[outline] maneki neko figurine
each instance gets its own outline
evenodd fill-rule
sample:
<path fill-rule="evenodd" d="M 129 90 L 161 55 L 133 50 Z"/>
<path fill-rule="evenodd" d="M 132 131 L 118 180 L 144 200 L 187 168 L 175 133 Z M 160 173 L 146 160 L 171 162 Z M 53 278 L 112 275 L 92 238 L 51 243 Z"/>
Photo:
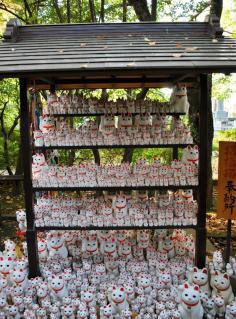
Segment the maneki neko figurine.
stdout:
<path fill-rule="evenodd" d="M 189 109 L 189 104 L 187 94 L 187 89 L 185 85 L 181 85 L 177 84 L 174 88 L 170 98 L 170 104 L 171 112 L 178 113 L 188 113 Z"/>

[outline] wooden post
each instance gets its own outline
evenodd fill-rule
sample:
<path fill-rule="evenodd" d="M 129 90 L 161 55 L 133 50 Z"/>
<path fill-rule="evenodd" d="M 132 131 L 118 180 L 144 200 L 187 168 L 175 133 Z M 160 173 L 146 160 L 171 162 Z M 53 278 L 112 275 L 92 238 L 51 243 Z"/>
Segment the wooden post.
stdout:
<path fill-rule="evenodd" d="M 172 159 L 175 160 L 175 159 L 178 160 L 178 147 L 173 147 L 172 152 Z M 179 119 L 179 115 L 176 115 L 175 118 L 178 119 Z"/>
<path fill-rule="evenodd" d="M 26 212 L 27 218 L 27 230 L 26 235 L 28 255 L 29 265 L 29 277 L 35 277 L 40 275 L 39 268 L 38 260 L 37 239 L 36 231 L 34 229 L 34 218 L 33 203 L 32 180 L 32 158 L 31 149 L 30 126 L 30 119 L 29 115 L 30 113 L 28 100 L 27 95 L 27 79 L 20 79 L 20 110 L 21 132 L 22 153 L 23 159 L 24 181 L 25 203 Z"/>
<path fill-rule="evenodd" d="M 225 259 L 226 263 L 229 263 L 231 252 L 231 248 L 232 226 L 232 220 L 230 219 L 228 219 L 227 224 L 227 239 L 225 255 Z"/>
<path fill-rule="evenodd" d="M 200 74 L 200 96 L 199 119 L 199 138 L 200 142 L 199 157 L 199 190 L 198 213 L 198 224 L 196 234 L 196 265 L 200 268 L 205 267 L 206 257 L 206 210 L 207 188 L 207 160 L 208 162 L 207 154 L 207 150 L 208 144 L 207 139 L 208 127 L 207 123 L 208 105 L 209 83 L 208 74 Z"/>

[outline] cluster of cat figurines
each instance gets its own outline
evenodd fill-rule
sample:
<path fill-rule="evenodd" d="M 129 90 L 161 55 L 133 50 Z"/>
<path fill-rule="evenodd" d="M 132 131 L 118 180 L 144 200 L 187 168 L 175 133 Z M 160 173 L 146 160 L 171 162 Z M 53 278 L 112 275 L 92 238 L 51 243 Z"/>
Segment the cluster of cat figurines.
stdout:
<path fill-rule="evenodd" d="M 189 104 L 187 94 L 187 90 L 186 86 L 182 84 L 179 84 L 174 87 L 168 103 L 164 103 L 153 101 L 148 99 L 142 100 L 130 100 L 118 99 L 115 101 L 105 101 L 101 99 L 91 98 L 89 99 L 82 96 L 71 94 L 62 94 L 59 96 L 55 93 L 49 95 L 45 106 L 44 113 L 49 115 L 58 114 L 96 114 L 105 113 L 109 114 L 122 113 L 165 113 L 169 112 L 176 113 L 188 113 L 189 108 Z"/>
<path fill-rule="evenodd" d="M 202 319 L 204 314 L 207 319 L 224 316 L 228 319 L 235 319 L 236 305 L 231 285 L 230 278 L 235 272 L 234 258 L 230 264 L 224 265 L 221 253 L 218 251 L 213 254 L 213 260 L 209 262 L 206 268 L 200 269 L 194 266 L 194 243 L 193 238 L 182 230 L 157 230 L 153 232 L 145 230 L 139 231 L 53 231 L 38 234 L 38 249 L 40 265 L 41 277 L 28 279 L 28 262 L 26 244 L 23 245 L 24 256 L 18 257 L 15 243 L 9 239 L 5 243 L 5 249 L 0 255 L 0 319 L 18 319 L 22 318 L 39 319 L 51 318 L 56 319 L 98 319 L 129 319 L 133 318 L 142 319 Z"/>
<path fill-rule="evenodd" d="M 154 158 L 150 163 L 145 159 L 139 159 L 134 164 L 127 163 L 104 165 L 99 166 L 94 163 L 89 163 L 70 166 L 56 165 L 48 164 L 43 153 L 37 153 L 33 155 L 32 169 L 33 183 L 34 187 L 81 187 L 100 187 L 147 186 L 194 186 L 198 185 L 198 165 L 199 151 L 197 145 L 193 146 L 190 145 L 183 150 L 183 155 L 181 160 L 174 160 L 169 164 L 164 164 L 159 158 Z"/>
<path fill-rule="evenodd" d="M 101 227 L 106 226 L 167 226 L 196 225 L 197 221 L 198 204 L 194 198 L 192 189 L 188 189 L 175 192 L 159 193 L 157 191 L 154 197 L 149 197 L 147 191 L 143 192 L 132 192 L 131 194 L 117 193 L 116 195 L 106 194 L 96 197 L 90 195 L 84 195 L 81 197 L 60 196 L 56 197 L 48 196 L 41 196 L 36 199 L 36 203 L 34 207 L 35 219 L 35 223 L 36 227 L 53 226 L 57 226 L 74 227 L 78 226 L 82 227 L 97 226 Z M 25 215 L 23 211 L 17 211 L 17 217 L 19 221 L 19 228 L 22 229 L 22 220 L 25 220 Z"/>

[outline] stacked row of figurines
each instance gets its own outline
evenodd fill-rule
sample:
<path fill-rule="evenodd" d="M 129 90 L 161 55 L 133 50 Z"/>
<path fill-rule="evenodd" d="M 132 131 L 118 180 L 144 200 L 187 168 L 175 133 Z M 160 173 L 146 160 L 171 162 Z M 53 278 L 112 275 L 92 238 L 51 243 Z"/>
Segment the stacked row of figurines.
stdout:
<path fill-rule="evenodd" d="M 192 190 L 181 190 L 175 193 L 169 193 L 159 194 L 155 197 L 149 199 L 146 193 L 142 193 L 135 196 L 120 194 L 115 195 L 94 197 L 90 196 L 86 196 L 79 198 L 73 198 L 62 196 L 52 198 L 44 196 L 38 198 L 34 210 L 36 219 L 35 224 L 37 227 L 52 226 L 57 226 L 74 227 L 79 226 L 83 227 L 96 226 L 100 227 L 107 226 L 166 226 L 197 225 L 197 213 L 198 207 L 197 202 L 193 198 L 193 194 Z M 16 216 L 22 221 L 24 212 L 18 211 Z"/>
<path fill-rule="evenodd" d="M 34 131 L 34 143 L 36 147 L 48 146 L 85 146 L 108 145 L 128 145 L 179 144 L 192 144 L 193 140 L 189 127 L 180 119 L 174 117 L 157 115 L 153 116 L 146 114 L 136 115 L 134 120 L 132 114 L 125 114 L 117 117 L 112 115 L 107 115 L 101 116 L 100 124 L 94 119 L 87 120 L 76 128 L 71 128 L 68 121 L 64 120 L 56 120 L 52 117 L 46 116 L 40 118 L 39 129 Z"/>
<path fill-rule="evenodd" d="M 116 101 L 106 101 L 95 99 L 87 99 L 80 96 L 68 94 L 69 95 L 63 94 L 59 96 L 55 94 L 50 94 L 47 101 L 44 113 L 48 115 L 59 114 L 96 114 L 105 113 L 109 114 L 122 113 L 165 113 L 169 112 L 176 113 L 188 113 L 189 105 L 187 95 L 187 88 L 183 85 L 177 85 L 173 90 L 170 99 L 170 103 L 162 103 L 148 100 L 148 99 L 140 101 L 138 100 L 125 100 L 121 99 Z"/>
<path fill-rule="evenodd" d="M 198 185 L 198 146 L 184 148 L 182 160 L 173 160 L 170 165 L 163 165 L 159 159 L 154 159 L 151 164 L 144 160 L 138 160 L 135 164 L 123 163 L 119 165 L 104 165 L 99 166 L 93 163 L 70 166 L 48 165 L 46 161 L 43 153 L 33 155 L 32 173 L 33 177 L 33 183 L 34 187 L 95 187 L 99 186 L 104 187 L 144 186 L 191 186 Z"/>
<path fill-rule="evenodd" d="M 153 236 L 150 231 L 142 231 L 114 231 L 62 232 L 52 231 L 47 233 L 39 234 L 38 247 L 40 266 L 42 277 L 28 279 L 28 264 L 27 257 L 18 258 L 16 254 L 15 243 L 8 240 L 5 244 L 5 250 L 1 253 L 0 262 L 0 319 L 16 319 L 25 318 L 36 319 L 60 319 L 98 319 L 129 319 L 133 318 L 142 319 L 202 319 L 205 312 L 208 319 L 213 319 L 217 316 L 222 316 L 226 313 L 225 319 L 235 319 L 236 305 L 230 282 L 230 277 L 234 272 L 229 263 L 224 269 L 220 252 L 214 252 L 213 261 L 209 263 L 207 268 L 201 269 L 194 267 L 194 255 L 195 251 L 193 238 L 182 231 L 176 230 L 171 233 L 166 230 L 156 231 Z"/>
<path fill-rule="evenodd" d="M 130 145 L 139 144 L 143 145 L 158 144 L 193 144 L 193 139 L 189 127 L 183 123 L 183 121 L 177 117 L 169 117 L 161 114 L 171 112 L 175 114 L 187 113 L 189 106 L 186 88 L 183 86 L 179 86 L 174 89 L 169 103 L 162 104 L 158 102 L 148 101 L 131 101 L 119 100 L 115 102 L 105 102 L 92 99 L 88 100 L 74 95 L 62 95 L 58 97 L 54 94 L 49 95 L 46 106 L 43 109 L 43 114 L 36 126 L 40 129 L 34 131 L 34 142 L 36 147 L 48 146 L 74 146 L 107 145 Z M 88 120 L 77 128 L 71 128 L 68 121 L 62 120 L 56 120 L 50 115 L 63 114 L 100 114 L 106 114 L 101 117 L 100 123 L 95 120 Z M 113 114 L 121 114 L 116 116 Z"/>

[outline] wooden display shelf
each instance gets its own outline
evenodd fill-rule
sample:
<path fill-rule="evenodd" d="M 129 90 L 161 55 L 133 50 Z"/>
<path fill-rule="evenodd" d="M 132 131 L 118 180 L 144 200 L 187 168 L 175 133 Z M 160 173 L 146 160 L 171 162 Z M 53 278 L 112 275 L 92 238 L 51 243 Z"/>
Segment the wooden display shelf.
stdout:
<path fill-rule="evenodd" d="M 133 112 L 135 113 L 125 112 L 124 113 L 118 112 L 115 113 L 105 112 L 102 113 L 100 112 L 96 113 L 76 113 L 68 114 L 70 113 L 58 114 L 60 113 L 47 114 L 45 114 L 49 116 L 60 117 L 78 117 L 95 116 L 99 116 L 108 115 L 119 116 L 125 114 L 138 115 L 146 113 L 152 115 L 162 115 L 175 116 L 179 116 L 186 115 L 186 113 L 182 113 L 166 112 L 159 112 L 161 113 L 155 112 Z"/>
<path fill-rule="evenodd" d="M 198 227 L 195 225 L 184 225 L 180 226 L 172 225 L 168 225 L 164 226 L 100 226 L 102 227 L 96 226 L 90 226 L 86 227 L 74 226 L 69 227 L 61 226 L 51 226 L 39 227 L 35 227 L 35 230 L 38 231 L 57 230 L 85 230 L 83 231 L 90 230 L 137 230 L 148 229 L 152 230 L 159 229 L 195 229 Z"/>
<path fill-rule="evenodd" d="M 40 191 L 96 191 L 100 190 L 109 191 L 118 191 L 122 190 L 122 191 L 143 190 L 166 190 L 171 189 L 169 190 L 188 189 L 197 189 L 199 185 L 187 185 L 181 186 L 171 185 L 169 186 L 110 186 L 99 186 L 91 187 L 87 186 L 75 187 L 33 187 L 33 191 L 35 192 Z"/>
<path fill-rule="evenodd" d="M 184 148 L 188 146 L 189 145 L 195 145 L 191 143 L 187 144 L 146 144 L 126 145 L 88 145 L 68 146 L 47 146 L 37 147 L 33 146 L 33 149 L 38 150 L 49 150 L 56 149 L 60 150 L 69 149 L 67 150 L 74 149 L 107 149 L 114 148 L 112 149 L 125 148 Z"/>

